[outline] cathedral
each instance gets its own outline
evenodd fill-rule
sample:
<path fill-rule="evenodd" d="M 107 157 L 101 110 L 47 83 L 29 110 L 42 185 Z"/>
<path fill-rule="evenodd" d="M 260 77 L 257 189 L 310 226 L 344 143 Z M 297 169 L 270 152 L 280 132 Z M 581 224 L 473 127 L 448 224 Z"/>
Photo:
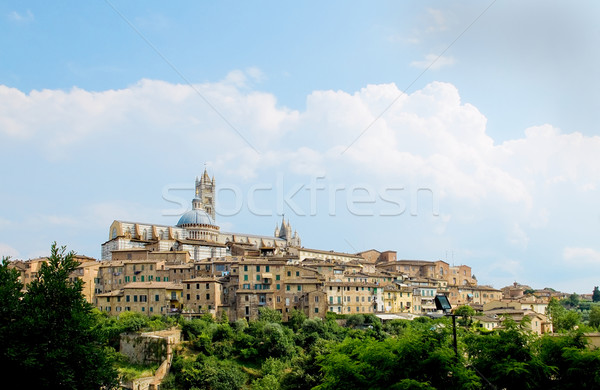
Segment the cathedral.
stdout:
<path fill-rule="evenodd" d="M 191 209 L 183 214 L 175 226 L 171 226 L 116 220 L 111 225 L 109 231 L 109 240 L 102 244 L 101 260 L 111 260 L 113 251 L 119 250 L 144 249 L 155 251 L 185 251 L 189 252 L 191 260 L 198 260 L 214 257 L 223 257 L 231 254 L 231 250 L 234 244 L 250 249 L 275 253 L 282 253 L 287 252 L 289 248 L 299 248 L 301 244 L 300 238 L 297 232 L 293 232 L 289 222 L 282 218 L 281 226 L 276 226 L 274 236 L 265 236 L 252 234 L 225 232 L 221 231 L 216 222 L 215 201 L 215 178 L 210 178 L 205 168 L 203 175 L 195 180 L 195 194 L 191 204 Z"/>

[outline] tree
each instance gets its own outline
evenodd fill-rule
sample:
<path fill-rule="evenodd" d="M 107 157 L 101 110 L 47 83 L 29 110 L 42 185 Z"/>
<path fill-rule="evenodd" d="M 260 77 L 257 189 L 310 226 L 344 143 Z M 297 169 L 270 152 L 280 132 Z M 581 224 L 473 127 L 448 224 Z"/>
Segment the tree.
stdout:
<path fill-rule="evenodd" d="M 600 300 L 600 290 L 598 286 L 595 286 L 593 290 L 592 297 L 592 301 L 595 302 L 599 302 Z"/>
<path fill-rule="evenodd" d="M 19 281 L 19 272 L 13 268 L 9 268 L 9 258 L 3 258 L 0 267 L 0 344 L 2 347 L 0 350 L 0 366 L 10 372 L 14 372 L 15 356 L 18 351 L 18 346 L 12 341 L 18 336 L 20 332 L 17 321 L 20 317 L 20 301 L 23 295 L 21 290 L 23 286 Z"/>
<path fill-rule="evenodd" d="M 570 295 L 569 296 L 569 297 L 564 300 L 566 305 L 572 308 L 574 308 L 578 306 L 580 302 L 580 298 L 578 294 L 574 293 Z"/>
<path fill-rule="evenodd" d="M 469 360 L 480 375 L 499 389 L 522 389 L 545 388 L 536 386 L 544 379 L 548 377 L 545 367 L 537 358 L 531 342 L 535 336 L 525 331 L 514 320 L 504 320 L 505 329 L 488 334 L 469 333 L 464 339 Z"/>
<path fill-rule="evenodd" d="M 593 327 L 598 328 L 600 325 L 600 306 L 592 306 L 590 310 L 589 317 L 589 325 Z"/>
<path fill-rule="evenodd" d="M 468 305 L 464 305 L 459 307 L 454 311 L 454 315 L 461 316 L 461 319 L 459 320 L 459 324 L 466 327 L 471 325 L 472 321 L 472 317 L 476 314 L 475 310 L 470 306 Z"/>
<path fill-rule="evenodd" d="M 260 308 L 259 309 L 259 320 L 262 321 L 272 323 L 281 323 L 282 321 L 282 315 L 278 310 L 267 307 L 262 307 Z"/>
<path fill-rule="evenodd" d="M 550 317 L 552 321 L 553 327 L 554 332 L 560 332 L 569 331 L 573 329 L 580 321 L 580 316 L 577 312 L 570 310 L 565 309 L 556 298 L 552 298 L 548 304 L 547 309 L 547 313 Z"/>
<path fill-rule="evenodd" d="M 18 306 L 17 312 L 19 317 L 13 319 L 20 332 L 8 341 L 7 349 L 14 348 L 15 370 L 10 374 L 16 377 L 26 378 L 28 387 L 39 389 L 82 389 L 115 388 L 117 384 L 117 373 L 113 368 L 110 356 L 102 344 L 102 339 L 95 326 L 96 319 L 91 305 L 86 302 L 82 294 L 82 281 L 76 278 L 71 279 L 70 275 L 78 265 L 73 252 L 67 252 L 65 247 L 58 247 L 55 242 L 51 248 L 51 255 L 46 263 L 42 264 L 37 278 L 30 283 Z"/>

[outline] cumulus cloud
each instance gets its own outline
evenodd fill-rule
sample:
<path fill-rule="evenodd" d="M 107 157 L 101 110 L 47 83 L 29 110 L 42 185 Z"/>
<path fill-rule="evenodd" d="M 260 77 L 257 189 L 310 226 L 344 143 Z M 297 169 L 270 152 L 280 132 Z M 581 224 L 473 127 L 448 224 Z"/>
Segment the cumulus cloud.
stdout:
<path fill-rule="evenodd" d="M 433 82 L 410 94 L 404 94 L 394 83 L 369 85 L 356 91 L 314 91 L 306 97 L 306 109 L 300 111 L 281 106 L 274 95 L 253 89 L 250 82 L 263 76 L 258 69 L 232 72 L 221 81 L 190 86 L 155 80 L 143 80 L 124 89 L 93 92 L 80 89 L 32 91 L 28 93 L 0 85 L 0 140 L 53 163 L 84 158 L 88 164 L 101 165 L 110 173 L 116 189 L 123 185 L 128 175 L 164 168 L 171 175 L 188 169 L 197 172 L 206 161 L 217 176 L 248 182 L 274 176 L 277 171 L 300 178 L 321 177 L 332 178 L 347 185 L 365 182 L 377 188 L 410 187 L 430 189 L 439 205 L 439 217 L 425 230 L 437 236 L 452 235 L 484 220 L 498 239 L 512 249 L 524 251 L 532 246 L 532 231 L 557 223 L 556 204 L 566 198 L 578 199 L 582 193 L 592 200 L 600 182 L 600 166 L 596 163 L 600 150 L 600 138 L 561 130 L 547 124 L 524 129 L 522 137 L 497 144 L 486 131 L 487 119 L 475 106 L 463 102 L 456 87 L 449 83 Z M 97 202 L 79 214 L 105 225 L 113 219 L 143 219 L 132 214 L 132 208 L 122 204 Z M 58 218 L 49 213 L 29 216 L 48 225 L 78 227 L 79 215 Z M 596 259 L 595 254 L 567 248 L 563 254 L 566 261 Z M 151 211 L 143 210 L 144 218 L 152 216 Z M 585 201 L 576 207 L 586 207 Z"/>

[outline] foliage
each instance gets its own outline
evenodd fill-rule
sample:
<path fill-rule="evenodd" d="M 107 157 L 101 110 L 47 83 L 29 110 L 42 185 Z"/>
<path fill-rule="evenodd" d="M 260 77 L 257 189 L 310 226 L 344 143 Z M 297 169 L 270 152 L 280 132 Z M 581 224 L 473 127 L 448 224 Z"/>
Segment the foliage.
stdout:
<path fill-rule="evenodd" d="M 8 357 L 12 360 L 7 367 L 13 377 L 27 378 L 29 387 L 40 389 L 97 389 L 101 387 L 112 388 L 116 386 L 117 374 L 113 367 L 109 354 L 103 344 L 102 334 L 97 331 L 96 320 L 92 307 L 82 295 L 82 280 L 69 277 L 78 265 L 73 252 L 66 252 L 66 247 L 58 247 L 55 242 L 51 248 L 51 254 L 46 263 L 42 263 L 37 277 L 27 286 L 27 290 L 17 302 L 15 298 L 20 297 L 19 284 L 14 282 L 14 273 L 8 270 L 4 261 L 0 271 L 0 279 L 4 282 L 0 292 L 10 305 L 2 309 L 7 316 L 2 319 L 3 323 L 12 322 L 10 327 L 2 326 L 0 338 L 3 342 L 3 361 Z"/>
<path fill-rule="evenodd" d="M 525 331 L 513 321 L 508 320 L 504 322 L 505 329 L 489 334 L 478 334 L 472 333 L 466 336 L 464 340 L 468 357 L 472 365 L 486 380 L 491 382 L 498 388 L 514 389 L 529 388 L 537 388 L 537 384 L 548 375 L 548 370 L 536 356 L 532 348 L 533 336 Z"/>
<path fill-rule="evenodd" d="M 589 317 L 589 325 L 597 329 L 600 325 L 600 306 L 592 306 L 590 310 Z"/>
<path fill-rule="evenodd" d="M 567 332 L 573 329 L 580 322 L 581 318 L 580 314 L 575 311 L 571 310 L 567 310 L 556 298 L 552 298 L 549 302 L 547 308 L 547 313 L 550 317 L 552 321 L 554 332 Z"/>
<path fill-rule="evenodd" d="M 595 302 L 600 302 L 600 290 L 598 286 L 595 286 L 593 290 L 592 297 L 592 301 Z"/>
<path fill-rule="evenodd" d="M 259 310 L 259 320 L 261 321 L 275 323 L 281 323 L 282 321 L 282 314 L 278 311 L 277 310 L 266 307 L 261 307 Z"/>
<path fill-rule="evenodd" d="M 580 302 L 580 298 L 578 294 L 574 293 L 570 295 L 569 296 L 569 297 L 561 301 L 568 308 L 575 308 L 579 306 Z"/>
<path fill-rule="evenodd" d="M 479 380 L 474 373 L 465 369 L 462 363 L 458 361 L 451 344 L 448 329 L 443 321 L 428 329 L 418 329 L 407 332 L 402 338 L 388 337 L 383 340 L 372 338 L 347 338 L 340 343 L 329 343 L 327 352 L 317 358 L 324 380 L 315 388 L 320 389 L 352 388 L 357 389 L 418 388 L 417 384 L 424 388 L 466 389 L 479 387 Z"/>
<path fill-rule="evenodd" d="M 20 333 L 19 325 L 20 311 L 20 301 L 23 295 L 21 290 L 23 286 L 19 281 L 19 272 L 15 269 L 9 268 L 9 258 L 3 258 L 0 267 L 0 303 L 0 336 L 0 344 L 2 348 L 0 352 L 0 367 L 6 368 L 7 372 L 14 372 L 15 359 L 18 353 L 19 344 L 15 342 Z"/>
<path fill-rule="evenodd" d="M 466 327 L 471 325 L 473 321 L 472 318 L 476 313 L 474 309 L 470 306 L 468 305 L 464 305 L 459 307 L 454 311 L 454 314 L 461 317 L 458 322 L 462 326 Z"/>
<path fill-rule="evenodd" d="M 215 356 L 206 357 L 199 354 L 197 360 L 178 358 L 174 359 L 172 369 L 176 376 L 174 382 L 179 388 L 186 389 L 196 389 L 229 390 L 240 389 L 244 386 L 247 380 L 247 376 L 240 367 L 236 363 L 229 360 L 223 360 L 219 359 Z"/>

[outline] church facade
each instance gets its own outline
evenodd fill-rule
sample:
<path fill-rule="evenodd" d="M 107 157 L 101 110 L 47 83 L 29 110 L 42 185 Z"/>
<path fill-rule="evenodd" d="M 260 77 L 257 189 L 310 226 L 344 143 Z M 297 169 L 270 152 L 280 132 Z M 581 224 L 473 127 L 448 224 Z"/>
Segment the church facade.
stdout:
<path fill-rule="evenodd" d="M 203 175 L 195 180 L 195 195 L 192 201 L 192 208 L 181 216 L 177 224 L 173 226 L 116 220 L 110 226 L 108 240 L 102 244 L 101 260 L 112 260 L 112 251 L 121 250 L 139 249 L 157 251 L 188 251 L 192 261 L 215 257 L 223 257 L 231 254 L 231 247 L 235 244 L 251 249 L 270 251 L 274 253 L 284 253 L 290 248 L 297 248 L 301 246 L 301 241 L 297 232 L 293 232 L 289 222 L 283 218 L 280 226 L 276 226 L 274 236 L 226 232 L 221 231 L 216 222 L 215 201 L 216 188 L 214 176 L 210 178 L 205 168 Z"/>

